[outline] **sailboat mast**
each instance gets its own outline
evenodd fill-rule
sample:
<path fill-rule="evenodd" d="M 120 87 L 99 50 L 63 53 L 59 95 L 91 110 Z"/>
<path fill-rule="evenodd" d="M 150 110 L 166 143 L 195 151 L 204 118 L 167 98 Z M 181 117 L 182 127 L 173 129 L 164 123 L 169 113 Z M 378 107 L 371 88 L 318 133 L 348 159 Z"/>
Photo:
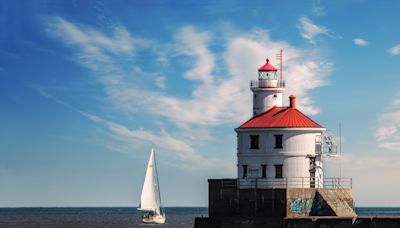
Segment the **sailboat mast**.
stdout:
<path fill-rule="evenodd" d="M 158 172 L 156 162 L 156 158 L 154 149 L 153 148 L 154 154 L 154 166 L 155 176 L 157 188 L 158 193 L 158 197 L 160 213 L 162 212 L 162 208 L 160 207 L 162 207 L 161 200 L 160 188 L 158 178 Z"/>

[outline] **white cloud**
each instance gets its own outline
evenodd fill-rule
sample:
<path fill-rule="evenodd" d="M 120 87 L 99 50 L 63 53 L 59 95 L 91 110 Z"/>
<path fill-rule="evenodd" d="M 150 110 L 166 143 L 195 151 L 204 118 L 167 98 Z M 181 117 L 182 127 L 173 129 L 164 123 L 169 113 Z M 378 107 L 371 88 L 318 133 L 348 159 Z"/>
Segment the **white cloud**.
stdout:
<path fill-rule="evenodd" d="M 302 50 L 282 41 L 275 41 L 270 38 L 267 31 L 258 29 L 260 30 L 254 30 L 247 35 L 243 35 L 232 38 L 228 44 L 228 48 L 225 56 L 228 66 L 235 79 L 236 84 L 223 87 L 228 90 L 232 87 L 241 88 L 241 92 L 237 98 L 237 103 L 235 106 L 242 110 L 244 108 L 241 104 L 249 104 L 246 109 L 250 111 L 252 102 L 248 89 L 248 83 L 249 79 L 255 79 L 258 67 L 262 65 L 265 58 L 266 53 L 273 55 L 279 51 L 282 47 L 284 51 L 284 61 L 283 76 L 286 81 L 286 89 L 284 103 L 287 103 L 287 97 L 291 94 L 295 94 L 298 98 L 299 109 L 308 114 L 317 114 L 320 110 L 316 107 L 308 93 L 313 89 L 327 84 L 326 77 L 331 72 L 331 63 L 315 60 L 310 56 L 307 50 Z M 255 75 L 246 77 L 248 75 Z"/>
<path fill-rule="evenodd" d="M 174 136 L 164 130 L 157 134 L 144 129 L 131 129 L 121 124 L 106 120 L 98 116 L 80 110 L 74 107 L 54 96 L 48 93 L 43 88 L 37 87 L 32 87 L 41 95 L 57 103 L 67 107 L 77 112 L 95 123 L 100 127 L 105 128 L 107 133 L 113 139 L 118 142 L 106 145 L 109 149 L 121 152 L 128 153 L 132 151 L 132 149 L 143 151 L 147 150 L 149 145 L 153 145 L 169 158 L 170 158 L 174 161 L 180 161 L 178 165 L 174 165 L 178 168 L 192 171 L 200 168 L 203 169 L 217 168 L 218 159 L 212 158 L 208 159 L 197 153 L 195 149 L 184 140 L 188 138 L 187 135 L 181 136 Z M 206 131 L 197 131 L 192 133 L 194 135 L 201 134 L 200 137 L 193 138 L 189 138 L 189 141 L 202 140 L 211 140 L 209 133 Z M 177 163 L 166 161 L 165 163 L 169 165 Z"/>
<path fill-rule="evenodd" d="M 315 44 L 316 42 L 315 40 L 317 36 L 322 35 L 326 35 L 330 37 L 334 37 L 333 36 L 328 29 L 323 26 L 319 25 L 317 25 L 313 22 L 308 18 L 308 17 L 304 16 L 298 20 L 298 22 L 297 26 L 300 31 L 301 36 L 312 44 Z"/>
<path fill-rule="evenodd" d="M 312 13 L 317 16 L 321 16 L 325 15 L 325 8 L 322 4 L 322 1 L 320 0 L 315 0 L 317 1 L 313 2 L 312 7 Z"/>
<path fill-rule="evenodd" d="M 366 46 L 370 43 L 369 42 L 361 38 L 357 38 L 353 40 L 354 44 L 360 46 Z"/>
<path fill-rule="evenodd" d="M 184 77 L 190 80 L 199 80 L 205 83 L 212 83 L 213 78 L 210 74 L 214 67 L 214 56 L 208 48 L 208 43 L 210 39 L 210 33 L 198 31 L 198 29 L 192 26 L 186 26 L 181 29 L 176 36 L 177 41 L 176 46 L 176 50 L 178 54 L 195 58 L 195 63 L 194 67 L 190 70 L 184 73 Z"/>
<path fill-rule="evenodd" d="M 395 111 L 387 112 L 380 115 L 377 122 L 378 122 L 379 127 L 376 129 L 375 134 L 377 138 L 378 144 L 379 147 L 385 149 L 392 151 L 400 152 L 400 111 L 396 110 Z M 394 103 L 393 107 L 396 107 L 395 103 L 396 105 L 397 100 L 396 100 L 392 103 Z"/>
<path fill-rule="evenodd" d="M 353 185 L 353 194 L 356 201 L 356 206 L 391 206 L 396 206 L 400 204 L 400 198 L 397 197 L 400 186 L 400 182 L 394 180 L 398 180 L 398 170 L 400 166 L 400 159 L 396 156 L 381 156 L 381 152 L 366 151 L 362 150 L 362 157 L 353 150 L 354 154 L 346 154 L 342 157 L 326 159 L 324 164 L 325 166 L 325 177 L 340 177 L 340 170 L 343 177 L 351 177 Z M 360 205 L 359 202 L 363 203 Z"/>
<path fill-rule="evenodd" d="M 284 51 L 284 72 L 287 83 L 287 95 L 294 94 L 299 97 L 299 106 L 307 114 L 317 114 L 320 110 L 316 107 L 308 93 L 313 89 L 327 84 L 326 77 L 332 70 L 332 64 L 328 62 L 319 60 L 318 54 L 313 53 L 313 58 L 309 50 L 304 51 L 285 42 L 272 40 L 266 30 L 256 29 L 244 34 L 234 34 L 230 37 L 226 37 L 226 49 L 219 53 L 213 53 L 208 46 L 212 36 L 210 32 L 201 31 L 193 26 L 185 26 L 178 31 L 175 37 L 174 54 L 194 60 L 191 68 L 182 74 L 184 78 L 197 81 L 190 97 L 186 98 L 177 98 L 161 91 L 145 89 L 140 84 L 139 78 L 153 78 L 156 86 L 165 88 L 165 76 L 157 72 L 148 73 L 143 71 L 141 67 L 132 63 L 133 70 L 128 71 L 119 66 L 118 59 L 111 55 L 107 55 L 102 46 L 97 46 L 100 42 L 95 41 L 93 44 L 87 40 L 90 35 L 95 34 L 100 37 L 94 40 L 102 40 L 102 44 L 106 44 L 113 42 L 114 36 L 109 37 L 91 28 L 78 27 L 62 19 L 57 18 L 55 25 L 60 37 L 68 37 L 79 47 L 80 55 L 88 59 L 93 64 L 85 65 L 101 76 L 100 81 L 104 84 L 107 95 L 112 104 L 122 111 L 130 113 L 145 112 L 165 117 L 177 124 L 184 123 L 198 125 L 217 125 L 225 123 L 239 123 L 251 116 L 251 93 L 249 89 L 249 80 L 257 77 L 257 68 L 262 65 L 266 54 L 275 55 L 282 47 Z M 222 60 L 217 63 L 225 70 L 219 75 L 212 75 L 216 68 L 216 55 L 222 55 Z M 88 46 L 95 46 L 98 51 L 103 58 L 94 57 L 86 52 Z M 136 39 L 131 34 L 125 34 L 126 39 L 123 44 Z M 100 65 L 104 67 L 100 70 L 92 65 Z M 134 46 L 123 50 L 135 50 Z M 109 59 L 108 64 L 104 63 L 103 59 Z M 120 53 L 126 55 L 125 51 Z"/>
<path fill-rule="evenodd" d="M 394 46 L 387 51 L 392 55 L 399 55 L 400 53 L 400 44 L 399 44 L 395 46 Z"/>
<path fill-rule="evenodd" d="M 182 139 L 174 136 L 163 130 L 157 134 L 144 129 L 131 130 L 125 126 L 109 121 L 102 120 L 100 123 L 106 124 L 106 126 L 114 139 L 124 143 L 132 148 L 143 150 L 149 147 L 147 146 L 153 144 L 162 153 L 167 155 L 163 157 L 169 157 L 169 160 L 177 162 L 177 167 L 191 170 L 217 168 L 217 160 L 212 158 L 207 159 L 196 152 L 194 148 Z M 98 117 L 95 119 L 102 119 Z"/>
<path fill-rule="evenodd" d="M 398 99 L 393 100 L 392 105 L 397 106 L 399 106 L 400 104 L 400 98 L 396 98 Z"/>
<path fill-rule="evenodd" d="M 233 33 L 229 36 L 221 37 L 225 42 L 221 51 L 212 51 L 210 44 L 213 40 L 213 32 L 190 26 L 183 27 L 177 31 L 172 44 L 161 44 L 161 42 L 148 40 L 131 35 L 124 27 L 119 27 L 119 31 L 114 31 L 114 35 L 109 35 L 83 25 L 77 25 L 60 18 L 55 18 L 50 24 L 52 35 L 76 51 L 77 61 L 89 69 L 102 85 L 109 102 L 115 109 L 130 115 L 137 113 L 146 113 L 166 119 L 176 125 L 157 135 L 144 129 L 132 130 L 123 126 L 99 120 L 96 116 L 86 116 L 97 123 L 107 123 L 107 129 L 111 132 L 112 136 L 128 145 L 132 142 L 139 144 L 139 140 L 158 141 L 161 148 L 172 148 L 180 158 L 189 158 L 200 161 L 204 158 L 192 146 L 214 138 L 210 133 L 209 127 L 224 124 L 240 124 L 251 116 L 252 96 L 249 86 L 249 81 L 257 78 L 257 68 L 263 65 L 267 54 L 273 57 L 282 47 L 284 50 L 284 75 L 287 87 L 286 95 L 295 94 L 298 98 L 298 107 L 307 114 L 315 114 L 319 112 L 310 95 L 311 90 L 327 84 L 327 77 L 333 68 L 329 61 L 323 61 L 316 50 L 306 50 L 291 45 L 284 41 L 270 39 L 268 31 L 261 29 L 256 29 L 243 33 Z M 172 95 L 165 90 L 169 75 L 164 75 L 160 69 L 147 73 L 142 66 L 134 60 L 138 49 L 144 49 L 159 57 L 171 56 L 161 62 L 169 63 L 171 59 L 179 57 L 185 59 L 183 66 L 188 68 L 179 76 L 192 82 L 192 93 L 184 98 Z M 170 56 L 164 52 L 160 56 L 157 50 L 169 50 Z M 120 43 L 124 48 L 117 48 L 113 43 Z M 204 163 L 213 162 L 211 158 L 203 161 Z M 118 145 L 119 151 L 125 148 Z M 117 34 L 123 34 L 121 39 Z M 153 83 L 148 84 L 149 78 Z"/>
<path fill-rule="evenodd" d="M 59 17 L 55 17 L 47 20 L 47 32 L 54 37 L 61 38 L 67 45 L 79 45 L 82 49 L 82 53 L 78 57 L 77 61 L 86 64 L 95 70 L 100 70 L 104 67 L 101 63 L 106 63 L 110 61 L 110 54 L 115 54 L 124 53 L 130 55 L 134 55 L 135 45 L 135 40 L 130 35 L 126 28 L 121 26 L 115 29 L 113 36 L 109 37 L 89 27 L 78 26 L 70 22 Z"/>
<path fill-rule="evenodd" d="M 75 109 L 77 111 L 82 115 L 101 126 L 104 126 L 114 140 L 117 140 L 117 143 L 108 145 L 109 148 L 122 152 L 126 152 L 135 149 L 144 151 L 144 150 L 148 149 L 148 145 L 154 145 L 160 152 L 168 157 L 172 156 L 172 160 L 179 161 L 178 168 L 193 170 L 200 168 L 204 169 L 215 168 L 217 167 L 217 159 L 207 159 L 197 153 L 193 147 L 182 139 L 174 136 L 163 130 L 157 134 L 144 129 L 137 129 L 133 130 L 123 125 L 107 120 L 95 115 Z M 167 160 L 166 164 L 171 164 Z"/>
<path fill-rule="evenodd" d="M 391 136 L 392 136 L 397 133 L 398 130 L 396 126 L 387 126 L 385 127 L 381 127 L 376 130 L 376 134 L 378 141 L 382 141 L 386 139 Z"/>

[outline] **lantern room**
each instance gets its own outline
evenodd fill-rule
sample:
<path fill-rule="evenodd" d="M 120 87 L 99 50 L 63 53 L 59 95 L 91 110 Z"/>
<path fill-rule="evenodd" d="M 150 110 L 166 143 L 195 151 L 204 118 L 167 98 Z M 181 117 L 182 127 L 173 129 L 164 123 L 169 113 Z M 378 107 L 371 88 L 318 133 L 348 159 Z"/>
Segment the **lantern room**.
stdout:
<path fill-rule="evenodd" d="M 279 70 L 269 63 L 269 59 L 267 57 L 266 62 L 266 64 L 265 64 L 258 69 L 259 75 L 258 80 L 258 84 L 260 87 L 267 88 L 274 87 L 278 87 L 278 80 L 277 71 Z"/>
<path fill-rule="evenodd" d="M 276 68 L 269 63 L 269 59 L 267 57 L 266 61 L 266 64 L 261 67 L 258 69 L 259 73 L 259 80 L 265 80 L 267 79 L 272 80 L 277 80 L 277 68 Z"/>

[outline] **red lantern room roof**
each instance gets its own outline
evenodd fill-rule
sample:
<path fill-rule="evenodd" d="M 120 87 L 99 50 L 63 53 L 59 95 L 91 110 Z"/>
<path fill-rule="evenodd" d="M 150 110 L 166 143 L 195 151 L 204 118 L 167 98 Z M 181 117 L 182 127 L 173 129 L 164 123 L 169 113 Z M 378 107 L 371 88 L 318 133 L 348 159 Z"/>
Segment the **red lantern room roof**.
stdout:
<path fill-rule="evenodd" d="M 267 58 L 266 60 L 266 64 L 262 66 L 257 70 L 262 71 L 277 71 L 277 68 L 276 68 L 270 64 L 269 63 L 269 59 Z"/>
<path fill-rule="evenodd" d="M 294 102 L 288 107 L 279 107 L 275 106 L 263 113 L 259 115 L 252 118 L 240 126 L 239 129 L 264 128 L 324 128 L 317 123 L 295 108 L 295 104 Z"/>

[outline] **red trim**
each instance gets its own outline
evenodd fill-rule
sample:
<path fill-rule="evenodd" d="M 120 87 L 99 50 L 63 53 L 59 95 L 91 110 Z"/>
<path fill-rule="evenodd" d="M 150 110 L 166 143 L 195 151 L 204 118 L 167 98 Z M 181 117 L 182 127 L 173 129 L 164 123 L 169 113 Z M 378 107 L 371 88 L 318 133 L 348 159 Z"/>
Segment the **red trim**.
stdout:
<path fill-rule="evenodd" d="M 262 66 L 257 70 L 262 71 L 277 71 L 277 68 L 276 68 L 270 64 L 269 63 L 269 59 L 267 58 L 266 60 L 266 64 Z"/>
<path fill-rule="evenodd" d="M 287 107 L 277 107 L 275 106 L 263 113 L 250 119 L 239 127 L 240 129 L 251 128 L 322 128 L 322 126 L 317 123 L 295 108 Z"/>

